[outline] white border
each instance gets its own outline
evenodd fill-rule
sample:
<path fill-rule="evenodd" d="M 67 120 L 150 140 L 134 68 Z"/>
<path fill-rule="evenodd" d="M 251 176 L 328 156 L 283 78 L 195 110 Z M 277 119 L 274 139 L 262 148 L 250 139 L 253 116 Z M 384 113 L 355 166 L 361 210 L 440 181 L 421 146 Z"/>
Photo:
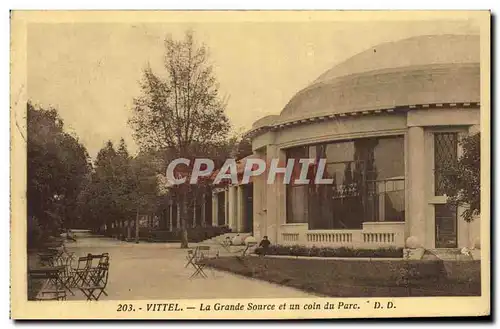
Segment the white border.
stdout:
<path fill-rule="evenodd" d="M 46 1 L 41 3 L 40 1 L 8 1 L 2 2 L 2 23 L 1 27 L 2 41 L 2 100 L 5 107 L 9 102 L 10 92 L 9 87 L 10 83 L 9 79 L 10 39 L 9 9 L 459 9 L 491 9 L 498 14 L 499 1 L 487 0 L 441 2 L 433 0 L 423 0 L 410 2 L 393 0 L 393 1 L 352 0 L 343 2 L 336 2 L 312 0 L 306 1 L 290 1 L 282 2 L 266 0 L 240 1 L 187 1 L 156 1 L 144 0 L 135 2 L 123 0 L 114 4 L 99 0 L 75 1 Z M 0 165 L 1 175 L 0 187 L 1 189 L 0 208 L 2 212 L 3 235 L 2 243 L 3 253 L 2 264 L 8 263 L 10 219 L 9 208 L 9 198 L 10 188 L 9 184 L 10 136 L 9 114 L 7 110 L 3 110 L 0 122 L 2 126 L 0 130 L 0 151 L 4 160 Z M 5 270 L 1 272 L 0 296 L 2 296 L 2 310 L 7 311 L 10 307 L 9 292 L 7 284 L 10 272 Z M 7 322 L 8 316 L 2 316 L 4 325 L 13 326 L 13 321 Z M 338 327 L 348 327 L 346 323 L 334 323 Z M 498 42 L 498 33 L 492 33 L 495 38 L 492 42 Z M 495 89 L 491 91 L 492 95 L 498 94 L 498 84 Z M 91 324 L 98 328 L 105 326 L 101 324 Z M 237 324 L 243 328 L 249 326 L 242 323 Z M 491 232 L 498 235 L 498 223 L 496 232 Z M 65 324 L 61 327 L 69 327 L 70 324 Z M 206 325 L 194 325 L 194 327 L 201 327 Z M 260 323 L 259 326 L 270 325 Z M 30 327 L 35 324 L 30 324 L 25 327 Z M 432 327 L 434 325 L 426 324 L 426 326 Z M 373 325 L 372 322 L 365 325 Z M 496 262 L 492 259 L 492 263 Z M 378 325 L 386 325 L 382 323 Z"/>

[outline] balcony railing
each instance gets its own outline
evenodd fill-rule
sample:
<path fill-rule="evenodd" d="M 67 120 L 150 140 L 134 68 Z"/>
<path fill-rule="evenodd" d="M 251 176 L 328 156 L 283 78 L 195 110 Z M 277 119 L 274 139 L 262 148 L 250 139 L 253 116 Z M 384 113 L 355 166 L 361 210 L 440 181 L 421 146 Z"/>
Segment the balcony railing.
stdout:
<path fill-rule="evenodd" d="M 280 226 L 279 243 L 285 245 L 323 246 L 328 247 L 370 248 L 391 247 L 403 247 L 405 238 L 404 233 L 404 222 L 364 222 L 362 229 L 354 230 L 308 230 L 308 223 L 298 224 L 284 224 Z"/>

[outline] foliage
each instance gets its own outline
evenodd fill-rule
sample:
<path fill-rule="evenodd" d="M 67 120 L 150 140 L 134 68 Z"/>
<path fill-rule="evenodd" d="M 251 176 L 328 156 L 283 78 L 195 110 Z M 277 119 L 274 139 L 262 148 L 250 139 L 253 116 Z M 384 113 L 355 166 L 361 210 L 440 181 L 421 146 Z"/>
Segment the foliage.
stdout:
<path fill-rule="evenodd" d="M 87 178 L 91 167 L 87 151 L 77 138 L 64 131 L 64 124 L 56 109 L 35 108 L 29 101 L 27 107 L 27 178 L 28 230 L 31 234 L 40 229 L 46 234 L 56 234 L 61 226 L 71 226 L 80 219 L 80 210 L 78 206 L 78 196 Z"/>
<path fill-rule="evenodd" d="M 224 112 L 225 104 L 219 94 L 218 85 L 213 72 L 213 67 L 209 63 L 208 50 L 205 45 L 196 45 L 192 32 L 187 32 L 184 40 L 178 41 L 169 36 L 165 39 L 165 56 L 164 65 L 166 77 L 155 74 L 150 67 L 144 70 L 143 80 L 141 84 L 142 95 L 134 100 L 134 114 L 130 121 L 135 133 L 135 137 L 142 149 L 159 149 L 174 150 L 174 156 L 193 157 L 199 155 L 205 155 L 205 147 L 210 146 L 217 146 L 225 142 L 230 127 L 228 119 Z"/>
<path fill-rule="evenodd" d="M 194 159 L 198 157 L 213 158 L 219 159 L 226 154 L 227 136 L 230 129 L 229 121 L 225 113 L 225 102 L 220 95 L 213 68 L 209 61 L 208 47 L 195 43 L 193 32 L 187 32 L 183 40 L 174 40 L 171 36 L 167 36 L 165 40 L 164 75 L 154 73 L 150 67 L 144 70 L 143 79 L 141 83 L 141 96 L 134 99 L 133 114 L 129 122 L 134 130 L 134 137 L 143 151 L 163 151 L 167 162 L 179 157 Z M 189 202 L 194 199 L 199 192 L 200 187 L 188 184 L 174 187 L 181 209 L 181 223 L 183 231 L 182 247 L 187 247 L 187 237 L 186 224 L 188 213 Z"/>
<path fill-rule="evenodd" d="M 86 215 L 89 220 L 90 227 L 96 230 L 105 225 L 109 229 L 113 221 L 120 220 L 134 220 L 137 212 L 155 212 L 158 203 L 156 174 L 158 170 L 158 162 L 149 154 L 140 153 L 135 158 L 129 155 L 125 142 L 122 138 L 116 151 L 112 142 L 108 141 L 104 147 L 98 152 L 89 184 L 81 195 L 81 207 L 86 210 Z"/>
<path fill-rule="evenodd" d="M 272 245 L 266 252 L 267 255 L 284 255 L 295 256 L 318 257 L 351 257 L 382 258 L 403 258 L 403 252 L 402 248 L 388 248 L 366 249 L 358 249 L 343 247 L 339 247 L 335 248 L 331 247 L 309 247 L 297 245 L 292 246 Z M 261 248 L 256 248 L 255 253 L 259 254 L 263 253 Z"/>
<path fill-rule="evenodd" d="M 210 226 L 202 227 L 187 228 L 189 237 L 191 242 L 200 242 L 214 237 L 231 231 L 226 227 Z M 144 232 L 149 240 L 153 242 L 177 242 L 181 240 L 181 231 L 173 230 L 175 231 L 170 231 L 150 230 L 148 233 Z"/>
<path fill-rule="evenodd" d="M 480 133 L 476 133 L 465 138 L 460 141 L 463 153 L 456 163 L 451 163 L 443 169 L 444 184 L 445 194 L 447 195 L 449 203 L 459 206 L 463 206 L 466 208 L 462 215 L 465 221 L 469 222 L 476 216 L 480 214 L 480 194 L 481 190 L 480 177 Z"/>
<path fill-rule="evenodd" d="M 252 148 L 251 141 L 248 137 L 244 137 L 238 142 L 237 147 L 237 153 L 235 158 L 238 160 L 248 156 L 252 154 L 253 153 Z"/>

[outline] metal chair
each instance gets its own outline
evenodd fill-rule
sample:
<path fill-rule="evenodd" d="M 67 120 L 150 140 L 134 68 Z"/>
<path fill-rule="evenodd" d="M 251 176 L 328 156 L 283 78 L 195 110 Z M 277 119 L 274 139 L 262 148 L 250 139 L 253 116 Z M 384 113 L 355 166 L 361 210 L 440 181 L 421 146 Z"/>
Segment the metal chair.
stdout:
<path fill-rule="evenodd" d="M 89 271 L 90 275 L 89 280 L 79 286 L 78 287 L 87 298 L 87 300 L 93 300 L 97 301 L 100 297 L 103 294 L 107 296 L 106 290 L 108 280 L 109 272 L 109 263 L 100 263 L 97 268 L 93 268 Z"/>
<path fill-rule="evenodd" d="M 81 283 L 78 285 L 78 289 L 87 297 L 87 300 L 93 300 L 97 301 L 102 294 L 107 295 L 106 289 L 108 280 L 109 272 L 109 253 L 104 253 L 100 255 L 92 255 L 90 254 L 87 256 L 88 262 L 87 264 L 91 264 L 90 267 L 87 268 L 86 275 L 82 277 Z M 92 266 L 92 262 L 95 258 L 99 260 L 96 266 Z"/>
<path fill-rule="evenodd" d="M 190 265 L 195 266 L 195 264 L 193 263 L 196 256 L 197 248 L 197 247 L 193 249 L 188 249 L 186 257 L 187 263 L 186 263 L 184 268 L 186 268 Z"/>
<path fill-rule="evenodd" d="M 206 278 L 208 277 L 204 270 L 204 268 L 206 265 L 205 259 L 206 260 L 210 258 L 210 246 L 198 246 L 196 250 L 196 253 L 194 257 L 194 261 L 193 264 L 195 268 L 195 272 L 192 274 L 190 278 L 193 278 L 197 276 L 202 276 L 200 277 Z"/>

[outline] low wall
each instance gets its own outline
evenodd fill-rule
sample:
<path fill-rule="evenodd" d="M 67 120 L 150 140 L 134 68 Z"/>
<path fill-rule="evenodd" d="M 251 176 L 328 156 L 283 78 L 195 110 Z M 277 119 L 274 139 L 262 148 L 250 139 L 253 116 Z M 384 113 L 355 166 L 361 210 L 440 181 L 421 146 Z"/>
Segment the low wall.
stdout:
<path fill-rule="evenodd" d="M 282 245 L 294 245 L 334 247 L 365 248 L 370 249 L 384 247 L 404 247 L 405 240 L 404 231 L 404 222 L 364 222 L 362 230 L 308 230 L 308 223 L 288 224 L 281 224 L 280 229 L 278 243 Z"/>

